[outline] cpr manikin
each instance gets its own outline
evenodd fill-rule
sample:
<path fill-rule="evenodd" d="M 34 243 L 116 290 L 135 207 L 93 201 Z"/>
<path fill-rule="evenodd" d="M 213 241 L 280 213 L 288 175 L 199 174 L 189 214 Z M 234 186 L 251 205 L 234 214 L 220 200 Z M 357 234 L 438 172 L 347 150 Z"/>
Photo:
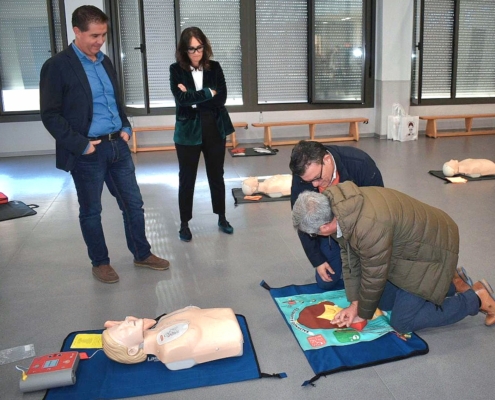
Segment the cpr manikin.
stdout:
<path fill-rule="evenodd" d="M 242 191 L 244 195 L 252 195 L 256 193 L 263 193 L 272 198 L 286 196 L 290 195 L 291 190 L 292 178 L 291 174 L 284 174 L 280 175 L 275 175 L 268 178 L 261 182 L 260 183 L 257 177 L 250 177 L 246 179 L 242 182 Z"/>
<path fill-rule="evenodd" d="M 447 162 L 443 165 L 443 174 L 448 177 L 453 176 L 457 174 L 462 174 L 474 178 L 487 175 L 495 175 L 495 163 L 489 160 L 485 159 L 466 159 L 461 161 L 455 160 L 451 160 Z"/>
<path fill-rule="evenodd" d="M 108 357 L 117 362 L 129 364 L 138 363 L 146 360 L 148 355 L 154 355 L 171 370 L 177 370 L 189 368 L 197 364 L 228 357 L 239 356 L 243 355 L 243 336 L 235 315 L 232 309 L 228 308 L 201 309 L 193 306 L 189 306 L 162 317 L 158 321 L 145 318 L 128 317 L 123 321 L 107 321 L 104 325 L 107 329 L 103 331 L 102 339 L 104 352 Z"/>

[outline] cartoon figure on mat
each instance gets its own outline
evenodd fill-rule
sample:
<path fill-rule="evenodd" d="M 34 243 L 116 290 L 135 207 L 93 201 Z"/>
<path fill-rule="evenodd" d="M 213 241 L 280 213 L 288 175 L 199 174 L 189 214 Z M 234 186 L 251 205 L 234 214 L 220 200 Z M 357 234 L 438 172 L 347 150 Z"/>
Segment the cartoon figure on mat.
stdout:
<path fill-rule="evenodd" d="M 177 370 L 189 368 L 197 364 L 228 357 L 243 356 L 243 336 L 235 315 L 232 309 L 228 308 L 201 309 L 193 306 L 189 306 L 162 317 L 158 321 L 146 318 L 126 317 L 125 321 L 107 321 L 104 325 L 107 329 L 103 331 L 102 338 L 104 353 L 111 359 L 120 363 L 131 364 L 145 361 L 148 355 L 155 355 L 169 370 Z"/>
<path fill-rule="evenodd" d="M 338 325 L 331 322 L 334 318 L 336 314 L 343 309 L 330 301 L 324 301 L 307 307 L 302 310 L 297 320 L 298 323 L 311 329 L 339 329 Z M 364 329 L 367 321 L 365 321 L 349 325 L 352 328 L 359 331 Z M 377 309 L 372 319 L 384 314 L 379 310 Z"/>
<path fill-rule="evenodd" d="M 272 198 L 286 196 L 290 195 L 291 189 L 292 180 L 292 176 L 288 174 L 284 174 L 282 175 L 275 175 L 268 178 L 261 182 L 260 183 L 257 177 L 250 177 L 246 179 L 242 182 L 242 190 L 244 195 L 252 195 L 256 193 L 262 193 Z"/>
<path fill-rule="evenodd" d="M 456 160 L 451 160 L 447 162 L 443 166 L 443 174 L 448 177 L 451 177 L 458 174 L 462 174 L 473 178 L 477 178 L 482 176 L 491 175 L 495 175 L 495 163 L 489 160 L 485 159 L 469 159 L 471 158 L 460 161 Z"/>

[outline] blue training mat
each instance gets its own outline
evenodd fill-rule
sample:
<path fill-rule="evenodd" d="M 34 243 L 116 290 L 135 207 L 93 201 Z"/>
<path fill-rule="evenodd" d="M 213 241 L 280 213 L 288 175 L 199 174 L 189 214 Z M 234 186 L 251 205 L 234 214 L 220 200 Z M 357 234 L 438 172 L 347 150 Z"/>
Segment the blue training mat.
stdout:
<path fill-rule="evenodd" d="M 415 333 L 411 333 L 411 337 L 405 340 L 394 333 L 390 332 L 379 338 L 370 342 L 361 342 L 346 346 L 333 346 L 303 351 L 315 374 L 313 378 L 304 382 L 303 386 L 313 383 L 321 377 L 338 372 L 367 367 L 400 360 L 414 356 L 427 354 L 429 350 L 427 343 Z M 319 288 L 316 284 L 300 285 L 291 285 L 280 288 L 272 288 L 263 281 L 259 284 L 269 291 L 276 304 L 275 298 L 282 297 L 293 296 L 303 294 L 324 293 L 325 291 Z M 288 324 L 282 312 L 279 307 L 283 319 Z"/>
<path fill-rule="evenodd" d="M 243 356 L 227 358 L 196 365 L 192 368 L 175 371 L 168 370 L 160 361 L 147 361 L 136 364 L 121 364 L 109 359 L 102 351 L 98 351 L 92 358 L 80 361 L 76 374 L 76 383 L 71 386 L 49 389 L 43 400 L 82 400 L 123 398 L 169 392 L 186 389 L 230 383 L 260 378 L 267 375 L 260 372 L 258 363 L 245 318 L 241 315 L 236 315 L 244 338 Z M 66 338 L 60 351 L 69 351 L 75 336 L 80 333 L 101 333 L 102 329 L 70 333 Z M 95 349 L 77 350 L 85 352 L 90 356 L 96 351 Z"/>

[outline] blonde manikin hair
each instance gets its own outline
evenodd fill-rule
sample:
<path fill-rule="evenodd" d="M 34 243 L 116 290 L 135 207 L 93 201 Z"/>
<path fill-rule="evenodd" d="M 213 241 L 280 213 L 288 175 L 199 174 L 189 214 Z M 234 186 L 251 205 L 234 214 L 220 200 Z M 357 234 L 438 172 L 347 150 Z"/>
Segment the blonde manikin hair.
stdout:
<path fill-rule="evenodd" d="M 108 331 L 109 330 L 104 330 L 102 336 L 103 351 L 109 358 L 113 360 L 121 363 L 130 364 L 139 363 L 145 361 L 148 355 L 144 353 L 143 349 L 139 349 L 136 355 L 129 355 L 127 347 L 123 346 L 112 338 Z"/>

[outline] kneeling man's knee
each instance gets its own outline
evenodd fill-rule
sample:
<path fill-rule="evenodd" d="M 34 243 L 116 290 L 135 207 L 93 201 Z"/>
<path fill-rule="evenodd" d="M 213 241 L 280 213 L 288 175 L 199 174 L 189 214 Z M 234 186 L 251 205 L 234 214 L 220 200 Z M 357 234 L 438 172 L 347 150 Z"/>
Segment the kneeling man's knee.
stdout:
<path fill-rule="evenodd" d="M 411 332 L 414 330 L 412 322 L 404 319 L 397 315 L 397 313 L 392 313 L 391 319 L 390 320 L 390 324 L 397 332 L 402 334 Z"/>

